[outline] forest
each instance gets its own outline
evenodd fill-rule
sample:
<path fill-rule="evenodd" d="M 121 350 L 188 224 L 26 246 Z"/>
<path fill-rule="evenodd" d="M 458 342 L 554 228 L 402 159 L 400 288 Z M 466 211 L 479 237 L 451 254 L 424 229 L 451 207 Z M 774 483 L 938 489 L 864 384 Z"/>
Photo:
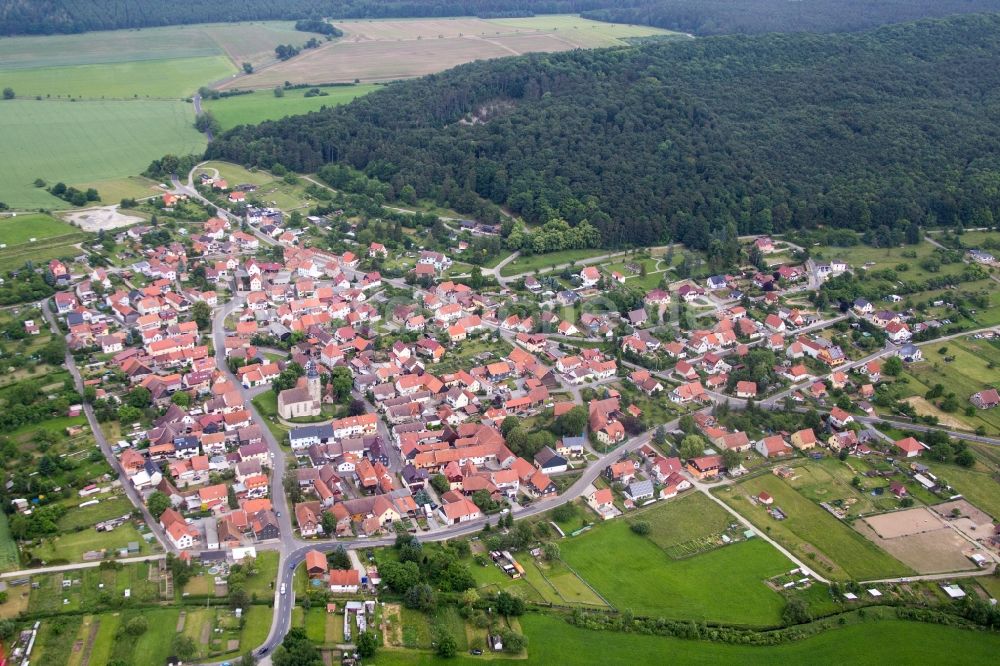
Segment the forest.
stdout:
<path fill-rule="evenodd" d="M 1000 0 L 687 0 L 635 0 L 622 4 L 608 3 L 599 8 L 582 12 L 584 18 L 617 23 L 642 24 L 704 36 L 724 34 L 755 34 L 769 32 L 844 32 L 865 30 L 887 24 L 960 14 L 1000 11 Z"/>
<path fill-rule="evenodd" d="M 463 212 L 480 208 L 484 199 L 505 206 L 534 224 L 560 218 L 575 226 L 585 220 L 598 229 L 606 247 L 641 246 L 672 240 L 705 249 L 739 235 L 831 226 L 859 230 L 886 227 L 882 235 L 920 225 L 992 225 L 1000 209 L 1000 16 L 978 15 L 889 26 L 865 33 L 726 36 L 621 49 L 527 56 L 473 63 L 422 79 L 396 83 L 345 106 L 254 127 L 238 127 L 210 144 L 206 156 L 266 167 L 275 165 L 310 173 L 329 163 L 341 163 L 388 184 L 389 199 L 406 188 Z"/>

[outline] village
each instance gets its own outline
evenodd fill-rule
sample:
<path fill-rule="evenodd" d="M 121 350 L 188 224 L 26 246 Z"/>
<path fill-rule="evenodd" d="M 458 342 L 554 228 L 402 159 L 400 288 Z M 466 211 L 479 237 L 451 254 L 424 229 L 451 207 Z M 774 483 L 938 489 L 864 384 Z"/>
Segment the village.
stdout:
<path fill-rule="evenodd" d="M 298 599 L 320 592 L 343 622 L 332 644 L 351 644 L 351 627 L 364 634 L 369 621 L 390 632 L 391 621 L 368 605 L 383 585 L 385 563 L 378 550 L 405 538 L 434 543 L 542 521 L 567 538 L 637 516 L 694 494 L 727 517 L 729 526 L 696 538 L 693 552 L 759 538 L 779 548 L 805 579 L 824 584 L 844 573 L 829 551 L 818 562 L 805 557 L 795 504 L 800 500 L 840 522 L 863 520 L 862 537 L 895 556 L 913 576 L 995 569 L 1000 532 L 983 508 L 963 500 L 958 516 L 977 516 L 974 528 L 925 507 L 956 497 L 956 490 L 922 459 L 962 463 L 973 455 L 961 440 L 997 444 L 991 420 L 974 428 L 919 412 L 900 390 L 899 377 L 945 344 L 987 344 L 997 336 L 996 326 L 956 329 L 943 302 L 919 312 L 894 293 L 833 302 L 816 298 L 864 268 L 835 258 L 798 260 L 802 247 L 766 236 L 743 239 L 743 251 L 757 266 L 702 278 L 671 276 L 672 246 L 635 259 L 624 253 L 599 265 L 569 265 L 505 275 L 516 254 L 488 269 L 464 262 L 472 243 L 496 237 L 497 228 L 462 224 L 430 249 L 354 241 L 363 230 L 337 220 L 340 211 L 292 216 L 254 200 L 254 185 L 229 185 L 214 169 L 149 204 L 168 224 L 132 226 L 114 236 L 116 262 L 87 268 L 53 259 L 46 267 L 58 286 L 50 307 L 23 325 L 29 337 L 48 327 L 67 341 L 66 365 L 84 399 L 67 413 L 84 418 L 112 470 L 115 500 L 137 508 L 92 524 L 96 532 L 141 529 L 144 547 L 201 571 L 225 571 L 247 558 L 274 563 L 274 626 L 261 650 L 267 651 L 290 625 Z M 840 496 L 786 499 L 773 486 L 794 487 L 820 469 L 854 484 Z M 518 544 L 486 552 L 511 581 L 530 576 Z M 995 386 L 958 397 L 969 419 L 1000 405 Z M 95 478 L 79 494 L 98 507 L 111 489 Z M 132 539 L 117 552 L 90 552 L 84 560 L 136 556 L 141 549 Z M 997 262 L 977 249 L 959 263 L 978 270 Z M 16 511 L 29 516 L 40 507 L 37 497 L 14 499 Z M 914 554 L 907 542 L 933 532 L 937 541 Z M 910 527 L 875 516 L 915 511 Z M 569 506 L 572 518 L 547 519 Z M 323 249 L 334 235 L 343 250 Z M 647 280 L 647 262 L 661 275 Z M 363 561 L 358 549 L 377 549 Z"/>

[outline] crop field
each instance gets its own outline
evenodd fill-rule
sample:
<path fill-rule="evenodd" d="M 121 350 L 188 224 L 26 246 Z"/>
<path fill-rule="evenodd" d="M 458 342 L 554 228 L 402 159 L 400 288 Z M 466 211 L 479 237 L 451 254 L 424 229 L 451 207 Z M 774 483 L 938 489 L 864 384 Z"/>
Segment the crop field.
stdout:
<path fill-rule="evenodd" d="M 5 148 L 5 159 L 0 162 L 0 199 L 12 207 L 37 208 L 66 208 L 67 204 L 32 184 L 37 177 L 50 182 L 82 183 L 128 176 L 141 172 L 152 160 L 168 153 L 181 154 L 201 152 L 205 145 L 205 138 L 193 128 L 193 113 L 191 105 L 181 102 L 149 101 L 117 102 L 39 102 L 27 100 L 13 100 L 0 105 L 0 142 Z"/>
<path fill-rule="evenodd" d="M 938 344 L 932 342 L 923 346 L 924 361 L 907 365 L 905 375 L 910 380 L 907 390 L 915 396 L 922 396 L 936 384 L 943 384 L 946 393 L 955 392 L 959 405 L 958 411 L 943 415 L 956 421 L 957 426 L 972 429 L 981 426 L 985 427 L 988 434 L 1000 433 L 1000 409 L 978 410 L 971 417 L 964 414 L 965 408 L 970 405 L 969 398 L 974 392 L 993 387 L 1000 387 L 1000 374 L 989 365 L 1000 363 L 1000 350 L 989 341 L 965 338 Z M 942 348 L 948 350 L 943 354 L 939 353 Z"/>
<path fill-rule="evenodd" d="M 719 490 L 715 494 L 821 573 L 836 579 L 854 579 L 863 580 L 912 573 L 910 569 L 880 549 L 821 507 L 804 497 L 788 484 L 774 475 L 766 474 Z M 756 496 L 763 491 L 768 492 L 774 499 L 773 507 L 779 507 L 786 516 L 784 520 L 773 519 L 761 506 L 751 503 L 749 496 Z"/>
<path fill-rule="evenodd" d="M 323 108 L 341 105 L 378 88 L 377 84 L 361 84 L 357 85 L 323 88 L 325 96 L 305 97 L 306 89 L 287 90 L 282 97 L 275 97 L 271 90 L 263 90 L 244 95 L 205 101 L 203 105 L 214 115 L 224 130 L 243 124 L 257 124 L 264 121 L 281 119 L 287 116 L 303 114 Z"/>
<path fill-rule="evenodd" d="M 630 608 L 637 613 L 663 617 L 728 622 L 752 625 L 767 625 L 779 622 L 784 600 L 764 584 L 764 580 L 794 567 L 791 563 L 764 541 L 751 541 L 728 546 L 682 560 L 672 560 L 651 540 L 634 534 L 625 521 L 615 519 L 583 535 L 560 543 L 562 559 L 618 609 Z M 740 604 L 730 603 L 732 598 L 740 598 Z"/>
<path fill-rule="evenodd" d="M 349 82 L 358 79 L 365 82 L 382 81 L 425 75 L 475 60 L 509 56 L 532 52 L 554 52 L 572 49 L 626 45 L 625 38 L 658 35 L 667 36 L 675 34 L 665 30 L 588 21 L 575 16 L 546 16 L 529 19 L 487 20 L 466 17 L 454 18 L 395 20 L 352 20 L 335 22 L 345 33 L 344 37 L 295 58 L 223 84 L 223 88 L 267 88 L 288 81 L 295 83 Z"/>
<path fill-rule="evenodd" d="M 128 176 L 125 177 L 79 183 L 66 183 L 84 191 L 89 188 L 97 189 L 104 204 L 115 204 L 126 198 L 141 199 L 160 195 L 163 191 L 155 182 L 141 176 Z"/>
<path fill-rule="evenodd" d="M 245 60 L 255 65 L 274 59 L 274 47 L 282 43 L 300 43 L 308 38 L 307 34 L 294 30 L 292 22 L 269 21 L 248 23 L 183 25 L 135 30 L 104 31 L 65 35 L 9 37 L 0 41 L 0 73 L 4 70 L 155 60 L 179 59 L 227 55 L 237 67 Z"/>
<path fill-rule="evenodd" d="M 164 99 L 179 99 L 192 95 L 200 86 L 232 75 L 236 70 L 231 61 L 223 55 L 206 57 L 109 63 L 85 65 L 6 70 L 0 76 L 4 85 L 12 87 L 20 98 L 36 97 L 53 98 L 81 97 L 87 99 L 110 99 L 127 100 L 151 98 Z"/>

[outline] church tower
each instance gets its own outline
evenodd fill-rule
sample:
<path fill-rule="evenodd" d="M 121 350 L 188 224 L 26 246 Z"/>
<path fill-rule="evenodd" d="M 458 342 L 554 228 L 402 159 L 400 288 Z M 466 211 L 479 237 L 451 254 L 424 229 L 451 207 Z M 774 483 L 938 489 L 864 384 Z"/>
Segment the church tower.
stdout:
<path fill-rule="evenodd" d="M 321 403 L 321 383 L 318 371 L 317 372 L 315 361 L 311 360 L 307 362 L 306 373 L 307 387 L 310 399 L 317 403 Z"/>

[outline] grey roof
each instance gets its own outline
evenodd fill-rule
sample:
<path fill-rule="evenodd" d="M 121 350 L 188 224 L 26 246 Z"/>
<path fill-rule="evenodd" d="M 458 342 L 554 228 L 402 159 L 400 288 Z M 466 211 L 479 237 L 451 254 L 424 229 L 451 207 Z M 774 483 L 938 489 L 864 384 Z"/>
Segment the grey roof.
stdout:
<path fill-rule="evenodd" d="M 634 499 L 635 498 L 647 495 L 652 495 L 654 492 L 654 487 L 652 481 L 648 480 L 638 480 L 630 483 L 628 487 L 628 495 Z"/>

